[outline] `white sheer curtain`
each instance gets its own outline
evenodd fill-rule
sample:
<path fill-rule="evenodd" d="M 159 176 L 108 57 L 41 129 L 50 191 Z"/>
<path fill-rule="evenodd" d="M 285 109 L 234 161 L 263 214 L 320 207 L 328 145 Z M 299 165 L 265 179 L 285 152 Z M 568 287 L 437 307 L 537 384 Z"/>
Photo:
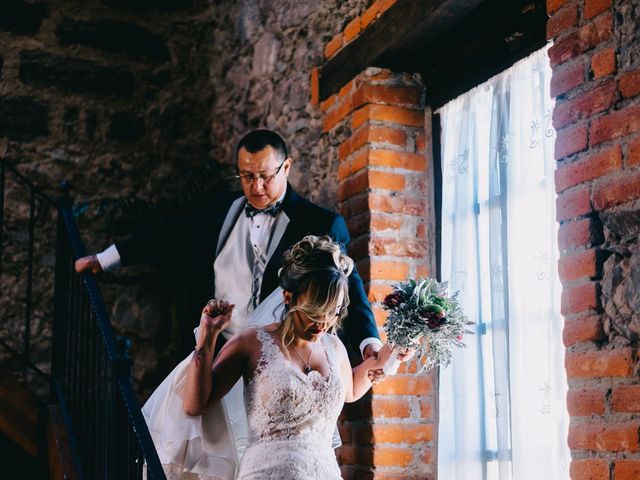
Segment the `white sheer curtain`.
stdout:
<path fill-rule="evenodd" d="M 545 48 L 441 108 L 443 192 L 442 211 L 442 280 L 449 280 L 452 290 L 458 290 L 466 313 L 475 323 L 474 334 L 465 336 L 467 348 L 457 352 L 450 367 L 441 371 L 439 393 L 438 476 L 443 480 L 530 480 L 568 478 L 569 451 L 566 445 L 568 418 L 565 405 L 566 383 L 560 309 L 560 285 L 557 274 L 557 225 L 555 221 L 554 161 L 553 152 L 555 133 L 551 126 L 552 101 L 549 92 L 550 69 Z"/>

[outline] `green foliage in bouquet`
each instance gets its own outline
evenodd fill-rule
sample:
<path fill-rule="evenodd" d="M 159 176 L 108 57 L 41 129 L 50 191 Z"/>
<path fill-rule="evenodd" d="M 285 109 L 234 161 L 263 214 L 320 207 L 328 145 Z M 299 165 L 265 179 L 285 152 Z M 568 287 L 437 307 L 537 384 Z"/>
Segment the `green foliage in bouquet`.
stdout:
<path fill-rule="evenodd" d="M 429 278 L 422 278 L 415 280 L 411 279 L 394 285 L 394 291 L 385 297 L 382 307 L 389 312 L 384 328 L 389 343 L 396 348 L 414 348 L 419 367 L 419 373 L 429 370 L 435 366 L 448 366 L 451 361 L 453 348 L 466 346 L 462 343 L 463 333 L 470 333 L 464 326 L 471 324 L 461 309 L 457 300 L 458 291 L 451 295 L 447 293 L 448 283 Z"/>

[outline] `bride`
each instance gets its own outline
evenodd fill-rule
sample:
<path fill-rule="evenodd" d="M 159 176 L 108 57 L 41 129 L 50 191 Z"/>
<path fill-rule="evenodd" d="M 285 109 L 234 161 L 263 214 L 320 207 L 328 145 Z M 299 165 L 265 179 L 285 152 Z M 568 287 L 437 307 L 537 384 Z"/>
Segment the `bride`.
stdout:
<path fill-rule="evenodd" d="M 348 303 L 348 276 L 353 267 L 353 261 L 341 252 L 339 246 L 326 237 L 307 236 L 285 253 L 279 281 L 284 292 L 285 314 L 282 322 L 243 330 L 229 340 L 214 360 L 214 348 L 218 336 L 229 322 L 233 306 L 221 301 L 210 301 L 204 308 L 192 361 L 188 366 L 182 399 L 186 415 L 197 416 L 218 403 L 240 378 L 244 378 L 245 396 L 249 426 L 249 444 L 242 458 L 238 475 L 239 479 L 341 479 L 340 472 L 331 443 L 336 422 L 344 402 L 356 401 L 371 387 L 370 372 L 381 369 L 391 350 L 383 348 L 377 358 L 371 357 L 352 370 L 345 348 L 334 333 L 345 313 Z"/>

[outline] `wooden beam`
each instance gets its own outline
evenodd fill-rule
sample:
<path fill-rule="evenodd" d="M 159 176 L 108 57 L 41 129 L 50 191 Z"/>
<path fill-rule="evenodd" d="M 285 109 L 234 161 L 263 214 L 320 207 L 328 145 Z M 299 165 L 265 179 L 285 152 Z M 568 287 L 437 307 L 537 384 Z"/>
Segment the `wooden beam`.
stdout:
<path fill-rule="evenodd" d="M 324 100 L 337 91 L 364 69 L 377 63 L 382 59 L 389 57 L 389 52 L 414 49 L 417 43 L 422 45 L 431 41 L 460 21 L 465 15 L 486 0 L 397 0 L 382 16 L 372 23 L 357 37 L 341 50 L 319 70 L 320 99 Z"/>

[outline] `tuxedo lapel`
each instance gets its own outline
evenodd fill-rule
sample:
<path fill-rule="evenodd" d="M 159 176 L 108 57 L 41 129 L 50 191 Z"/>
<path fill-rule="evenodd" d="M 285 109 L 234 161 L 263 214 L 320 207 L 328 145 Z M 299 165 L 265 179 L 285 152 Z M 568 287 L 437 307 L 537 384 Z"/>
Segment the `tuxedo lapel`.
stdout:
<path fill-rule="evenodd" d="M 238 217 L 242 212 L 246 201 L 245 197 L 241 196 L 232 203 L 230 207 L 220 230 L 216 247 L 215 257 L 216 259 L 229 236 L 229 235 Z"/>
<path fill-rule="evenodd" d="M 269 262 L 274 253 L 280 244 L 282 240 L 286 230 L 290 222 L 290 219 L 286 212 L 283 209 L 278 216 L 276 223 L 269 246 L 267 254 L 267 262 Z"/>

